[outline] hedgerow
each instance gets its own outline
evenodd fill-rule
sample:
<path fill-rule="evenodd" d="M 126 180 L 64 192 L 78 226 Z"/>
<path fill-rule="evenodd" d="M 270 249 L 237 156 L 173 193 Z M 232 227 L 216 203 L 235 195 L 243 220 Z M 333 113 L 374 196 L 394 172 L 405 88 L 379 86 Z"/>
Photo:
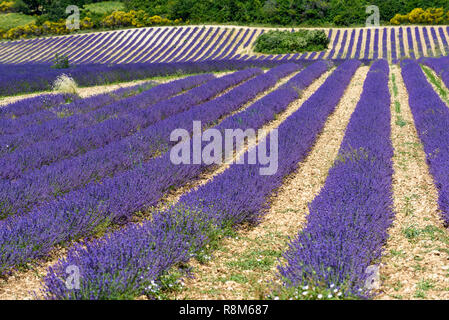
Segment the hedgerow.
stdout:
<path fill-rule="evenodd" d="M 327 49 L 329 41 L 324 31 L 320 30 L 300 30 L 296 32 L 284 31 L 270 31 L 259 36 L 256 40 L 254 45 L 254 49 L 256 52 L 272 54 L 278 54 L 293 53 L 309 51 L 321 51 Z"/>

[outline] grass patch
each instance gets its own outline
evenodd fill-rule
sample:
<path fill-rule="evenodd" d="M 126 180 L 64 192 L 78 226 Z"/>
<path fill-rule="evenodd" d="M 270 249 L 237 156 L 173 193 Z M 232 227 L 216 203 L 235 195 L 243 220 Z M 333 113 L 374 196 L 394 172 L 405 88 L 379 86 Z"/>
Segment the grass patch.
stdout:
<path fill-rule="evenodd" d="M 435 285 L 432 280 L 426 280 L 422 279 L 417 285 L 417 289 L 415 293 L 415 298 L 420 298 L 425 299 L 426 297 L 426 292 L 430 290 L 435 288 Z"/>
<path fill-rule="evenodd" d="M 398 87 L 397 87 L 395 74 L 392 74 L 393 91 L 395 97 L 399 96 L 398 95 Z"/>
<path fill-rule="evenodd" d="M 429 240 L 433 242 L 440 242 L 446 245 L 449 245 L 449 237 L 444 229 L 432 225 L 428 225 L 423 228 L 417 228 L 414 226 L 410 226 L 402 229 L 404 236 L 411 242 L 418 240 Z M 434 249 L 444 253 L 449 254 L 449 250 L 446 248 L 442 248 L 434 243 L 433 245 L 437 245 Z M 420 261 L 419 257 L 418 259 L 413 259 L 416 261 Z"/>
<path fill-rule="evenodd" d="M 295 32 L 285 31 L 275 31 L 273 30 L 258 36 L 254 44 L 254 51 L 256 52 L 268 54 L 278 54 L 295 53 L 326 50 L 329 44 L 329 40 L 323 30 L 300 30 Z"/>
<path fill-rule="evenodd" d="M 103 15 L 109 14 L 115 11 L 121 11 L 125 10 L 125 6 L 124 3 L 117 1 L 102 1 L 104 2 L 100 2 L 88 4 L 84 5 L 84 9 L 94 14 Z"/>
<path fill-rule="evenodd" d="M 413 226 L 409 226 L 409 227 L 404 228 L 402 232 L 403 232 L 404 236 L 410 241 L 417 239 L 420 236 L 421 232 L 422 231 Z"/>
<path fill-rule="evenodd" d="M 222 282 L 225 283 L 229 281 L 232 281 L 240 284 L 244 284 L 248 283 L 248 280 L 246 276 L 242 274 L 235 273 L 226 278 L 227 277 L 225 277 L 218 279 Z"/>
<path fill-rule="evenodd" d="M 394 103 L 395 103 L 395 112 L 397 113 L 401 113 L 401 107 L 399 101 L 396 100 Z"/>
<path fill-rule="evenodd" d="M 278 251 L 274 250 L 257 250 L 255 251 L 250 251 L 245 253 L 242 257 L 237 260 L 231 261 L 227 263 L 227 267 L 235 268 L 241 270 L 256 270 L 267 271 L 271 269 L 281 255 L 282 253 Z"/>
<path fill-rule="evenodd" d="M 448 92 L 445 88 L 444 85 L 441 80 L 437 77 L 435 75 L 429 67 L 422 65 L 421 66 L 428 79 L 436 88 L 441 98 L 448 104 L 449 104 Z"/>
<path fill-rule="evenodd" d="M 31 16 L 20 13 L 9 13 L 5 14 L 0 14 L 0 29 L 7 30 L 11 29 L 12 28 L 25 25 L 31 23 L 35 21 L 35 18 Z"/>
<path fill-rule="evenodd" d="M 405 252 L 401 250 L 396 250 L 392 249 L 391 251 L 390 249 L 390 253 L 392 256 L 404 258 L 405 256 Z"/>
<path fill-rule="evenodd" d="M 396 118 L 396 123 L 395 121 L 396 125 L 397 125 L 401 127 L 403 127 L 408 124 L 407 123 L 399 114 Z"/>

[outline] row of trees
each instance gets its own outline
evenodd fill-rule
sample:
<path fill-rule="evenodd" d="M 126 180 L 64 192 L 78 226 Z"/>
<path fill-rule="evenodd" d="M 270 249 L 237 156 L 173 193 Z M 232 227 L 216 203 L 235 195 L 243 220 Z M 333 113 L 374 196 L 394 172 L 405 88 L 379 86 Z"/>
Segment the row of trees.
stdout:
<path fill-rule="evenodd" d="M 101 0 L 16 0 L 16 7 L 20 8 L 19 11 L 31 15 L 45 16 L 45 20 L 56 21 L 66 18 L 66 13 L 65 13 L 67 6 L 71 5 L 75 5 L 81 8 L 86 4 L 103 1 Z"/>
<path fill-rule="evenodd" d="M 176 19 L 180 18 L 194 22 L 215 22 L 268 23 L 284 25 L 303 24 L 301 23 L 313 24 L 334 23 L 338 25 L 344 25 L 363 24 L 368 16 L 365 11 L 366 5 L 377 5 L 380 10 L 381 21 L 388 22 L 397 14 L 405 14 L 416 8 L 440 7 L 449 11 L 449 1 L 445 0 L 219 0 L 122 0 L 127 10 L 144 10 L 151 16 L 157 15 L 164 16 L 170 19 Z M 69 5 L 76 5 L 81 8 L 84 4 L 96 2 L 101 0 L 15 0 L 23 4 L 23 13 L 45 15 L 51 20 L 57 20 L 65 17 L 65 8 Z"/>
<path fill-rule="evenodd" d="M 387 22 L 398 13 L 405 14 L 418 7 L 424 8 L 431 7 L 442 7 L 449 10 L 449 1 L 445 0 L 222 0 L 218 1 L 212 0 L 123 0 L 127 8 L 142 9 L 146 11 L 151 15 L 167 15 L 171 19 L 178 18 L 198 22 L 240 22 L 249 23 L 253 22 L 281 24 L 281 25 L 306 23 L 311 24 L 333 23 L 341 25 L 364 24 L 367 17 L 365 10 L 367 5 L 377 5 L 380 10 L 381 21 Z"/>

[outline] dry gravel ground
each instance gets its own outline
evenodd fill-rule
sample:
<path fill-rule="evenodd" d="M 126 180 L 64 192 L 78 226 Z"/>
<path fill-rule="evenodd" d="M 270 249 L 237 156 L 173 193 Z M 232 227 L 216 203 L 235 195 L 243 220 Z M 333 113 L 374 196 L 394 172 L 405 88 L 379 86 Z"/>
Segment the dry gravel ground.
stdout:
<path fill-rule="evenodd" d="M 57 263 L 57 261 L 65 256 L 67 250 L 63 248 L 56 248 L 52 253 L 49 258 L 42 261 L 37 262 L 27 270 L 15 271 L 9 276 L 4 278 L 0 278 L 0 300 L 24 300 L 39 299 L 43 297 L 40 293 L 43 287 L 42 280 L 47 273 L 47 268 Z M 230 166 L 225 164 L 214 169 L 204 174 L 196 180 L 191 182 L 187 185 L 174 191 L 162 199 L 157 209 L 161 209 L 178 201 L 181 195 L 211 180 L 216 175 L 223 171 Z M 285 83 L 299 72 L 299 71 L 281 79 L 273 88 L 261 93 L 238 110 L 230 114 L 231 115 L 242 111 L 267 94 L 275 90 Z M 146 219 L 151 218 L 151 210 L 148 212 L 141 213 L 136 219 L 136 223 L 141 223 Z M 222 72 L 216 75 L 222 76 L 231 72 Z M 219 96 L 232 89 L 228 89 L 217 96 Z M 217 123 L 220 123 L 225 117 L 224 117 Z M 144 299 L 147 297 L 142 297 L 139 299 Z"/>
<path fill-rule="evenodd" d="M 201 264 L 196 261 L 192 261 L 194 279 L 185 279 L 186 288 L 182 291 L 172 293 L 171 299 L 262 299 L 269 291 L 273 283 L 277 280 L 276 269 L 278 263 L 277 259 L 286 248 L 289 237 L 295 236 L 305 222 L 307 214 L 307 205 L 316 195 L 324 184 L 328 171 L 336 156 L 348 122 L 362 91 L 362 85 L 369 67 L 361 67 L 356 73 L 350 85 L 334 113 L 327 121 L 324 129 L 310 154 L 295 173 L 286 178 L 285 183 L 271 200 L 271 207 L 264 219 L 259 225 L 253 228 L 244 228 L 238 232 L 237 237 L 225 239 L 210 261 L 205 264 Z M 286 117 L 300 107 L 304 101 L 310 97 L 324 81 L 328 75 L 324 75 L 303 92 L 303 96 L 289 107 L 279 120 L 268 125 L 270 129 L 277 127 Z"/>
<path fill-rule="evenodd" d="M 408 95 L 401 76 L 400 69 L 396 66 L 392 66 L 392 72 L 395 76 L 398 89 L 397 99 L 392 92 L 392 99 L 399 101 L 401 109 L 400 114 L 396 113 L 394 103 L 392 103 L 392 142 L 394 149 L 393 163 L 394 167 L 393 186 L 395 219 L 389 231 L 390 236 L 384 248 L 380 271 L 382 283 L 377 299 L 449 299 L 449 232 L 443 225 L 437 205 L 437 191 L 435 187 L 426 162 L 423 147 L 418 137 L 408 102 Z M 407 123 L 400 125 L 398 119 L 398 115 Z"/>
<path fill-rule="evenodd" d="M 46 274 L 47 268 L 56 263 L 60 258 L 64 257 L 66 253 L 66 249 L 55 249 L 52 255 L 47 259 L 29 267 L 29 269 L 25 271 L 17 271 L 7 278 L 0 278 L 0 300 L 26 300 L 41 299 L 42 297 L 40 292 L 41 288 L 41 280 Z"/>

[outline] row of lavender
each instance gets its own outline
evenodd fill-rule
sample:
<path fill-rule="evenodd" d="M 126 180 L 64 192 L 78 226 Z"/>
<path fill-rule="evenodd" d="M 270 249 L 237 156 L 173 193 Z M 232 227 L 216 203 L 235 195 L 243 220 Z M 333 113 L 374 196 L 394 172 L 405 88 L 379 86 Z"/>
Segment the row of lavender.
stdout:
<path fill-rule="evenodd" d="M 257 222 L 265 210 L 267 198 L 282 182 L 283 178 L 298 167 L 298 163 L 304 159 L 324 125 L 327 118 L 333 111 L 360 62 L 356 61 L 349 61 L 342 64 L 310 98 L 279 127 L 279 166 L 276 174 L 269 176 L 260 175 L 258 171 L 264 165 L 233 164 L 210 182 L 183 196 L 175 207 L 153 214 L 152 220 L 140 225 L 133 224 L 98 240 L 85 243 L 85 246 L 77 246 L 70 250 L 67 257 L 50 269 L 46 281 L 46 298 L 87 299 L 101 299 L 130 298 L 143 294 L 152 295 L 155 282 L 173 266 L 186 261 L 193 255 L 197 254 L 210 239 L 211 232 L 228 225 L 236 226 L 243 222 Z M 235 115 L 237 119 L 230 119 L 233 127 L 245 128 L 255 126 L 260 127 L 264 122 L 275 118 L 275 114 L 286 108 L 298 95 L 297 85 L 301 83 L 308 85 L 311 81 L 304 77 L 308 75 L 307 70 L 294 78 L 285 86 L 265 97 L 242 113 Z M 69 290 L 64 286 L 65 270 L 68 265 L 76 265 L 80 271 L 80 289 Z M 180 166 L 178 170 L 193 170 L 196 165 Z M 271 139 L 269 135 L 258 144 L 268 143 Z M 242 158 L 248 158 L 251 150 L 243 154 Z M 260 114 L 262 118 L 258 121 L 254 114 Z M 224 129 L 228 126 L 223 122 L 220 128 Z"/>
<path fill-rule="evenodd" d="M 80 55 L 86 58 L 83 64 L 65 71 L 71 75 L 80 86 L 88 86 L 122 81 L 126 81 L 180 73 L 191 73 L 241 69 L 245 67 L 269 67 L 289 61 L 319 59 L 330 59 L 338 61 L 344 59 L 353 58 L 365 61 L 379 58 L 390 59 L 394 62 L 408 56 L 414 58 L 424 55 L 424 45 L 428 55 L 445 55 L 449 50 L 446 32 L 443 27 L 403 28 L 395 28 L 348 30 L 329 30 L 329 39 L 335 33 L 330 52 L 325 51 L 300 54 L 259 56 L 238 54 L 239 47 L 247 47 L 254 38 L 255 32 L 250 32 L 250 29 L 233 29 L 228 33 L 237 35 L 225 38 L 226 32 L 220 32 L 220 28 L 213 29 L 193 28 L 191 33 L 188 27 L 181 33 L 182 28 L 149 29 L 121 31 L 117 33 L 102 33 L 86 35 L 85 43 L 80 41 L 81 36 L 72 36 L 31 40 L 37 42 L 35 46 L 14 49 L 14 45 L 9 44 L 9 50 L 4 49 L 0 57 L 14 57 L 23 55 L 23 65 L 0 65 L 0 95 L 5 95 L 46 90 L 50 90 L 52 82 L 63 72 L 49 68 L 49 59 L 39 60 L 40 64 L 30 64 L 34 56 L 42 56 L 46 44 L 57 43 L 65 49 L 59 53 L 73 53 L 65 46 L 72 40 L 76 45 L 73 50 L 74 58 Z M 108 47 L 111 40 L 116 43 L 117 37 L 126 42 L 131 51 L 121 67 L 115 60 L 107 64 L 103 57 L 124 56 L 121 51 L 114 53 L 115 47 Z M 160 44 L 149 50 L 142 50 L 140 41 L 133 43 L 134 36 L 130 36 L 134 31 L 145 37 L 147 42 Z M 101 52 L 101 59 L 89 60 L 90 56 L 85 47 L 92 40 L 93 46 L 99 49 L 92 52 Z M 156 57 L 151 61 L 157 63 L 142 63 L 145 59 L 141 56 Z M 184 45 L 179 45 L 181 35 L 185 37 Z M 371 38 L 373 38 L 373 52 L 371 53 Z M 189 36 L 193 37 L 196 41 L 190 41 Z M 202 41 L 203 36 L 208 38 Z M 245 42 L 245 37 L 250 37 Z M 198 33 L 194 37 L 194 31 Z M 417 45 L 415 49 L 414 39 Z M 382 54 L 379 53 L 382 46 Z"/>
<path fill-rule="evenodd" d="M 78 99 L 68 104 L 61 104 L 56 107 L 50 108 L 42 101 L 35 105 L 37 110 L 44 106 L 43 110 L 20 117 L 9 118 L 0 120 L 0 156 L 17 151 L 34 143 L 44 140 L 54 140 L 63 135 L 119 115 L 136 109 L 144 103 L 152 104 L 170 97 L 210 79 L 212 75 L 190 77 L 167 84 L 163 84 L 136 97 L 129 98 L 150 88 L 156 84 L 150 83 L 116 90 L 111 93 L 100 94 L 84 99 Z M 30 99 L 22 100 L 12 104 L 18 107 L 29 105 Z M 143 101 L 139 106 L 135 100 Z M 46 99 L 44 94 L 42 98 L 37 101 Z"/>
<path fill-rule="evenodd" d="M 78 114 L 83 114 L 122 98 L 134 95 L 148 89 L 158 84 L 155 82 L 150 81 L 142 84 L 117 89 L 107 93 L 95 95 L 87 98 L 81 99 L 76 95 L 56 94 L 42 94 L 35 97 L 23 99 L 0 108 L 0 135 L 4 135 L 17 133 L 26 128 L 31 126 L 41 124 L 62 117 Z"/>
<path fill-rule="evenodd" d="M 260 93 L 275 85 L 278 80 L 299 69 L 297 63 L 277 67 L 242 84 L 213 100 L 193 107 L 186 111 L 159 122 L 143 131 L 130 137 L 129 142 L 136 142 L 136 156 L 141 158 L 142 162 L 129 165 L 130 169 L 103 180 L 101 184 L 92 181 L 85 186 L 37 206 L 28 213 L 11 216 L 0 222 L 0 273 L 3 274 L 12 268 L 46 255 L 56 244 L 92 235 L 112 222 L 124 223 L 131 219 L 134 213 L 154 205 L 172 188 L 185 184 L 201 172 L 190 166 L 179 166 L 173 165 L 167 155 L 146 161 L 147 153 L 169 144 L 170 132 L 180 127 L 192 131 L 192 122 L 197 119 L 205 126 L 213 125 L 221 118 L 240 108 Z M 124 140 L 124 145 L 117 144 L 118 152 L 129 149 L 128 140 Z M 126 157 L 121 157 L 122 161 L 126 162 Z M 100 154 L 102 161 L 105 154 Z M 65 181 L 69 186 L 72 181 Z M 113 150 L 110 156 L 114 156 Z M 77 165 L 76 160 L 72 164 Z M 144 147 L 139 151 L 140 146 Z"/>
<path fill-rule="evenodd" d="M 365 80 L 363 92 L 348 125 L 338 156 L 329 172 L 324 187 L 309 206 L 309 213 L 306 226 L 291 243 L 288 250 L 284 255 L 288 264 L 279 268 L 287 287 L 298 287 L 321 288 L 321 292 L 338 290 L 346 296 L 366 296 L 370 294 L 370 287 L 365 285 L 369 272 L 369 266 L 377 263 L 381 255 L 382 247 L 388 236 L 387 230 L 393 218 L 391 185 L 393 172 L 392 163 L 393 150 L 390 140 L 390 95 L 388 85 L 388 63 L 384 60 L 379 60 L 373 64 Z"/>
<path fill-rule="evenodd" d="M 159 63 L 155 64 L 149 63 L 142 63 L 115 65 L 103 65 L 95 64 L 78 65 L 65 70 L 53 69 L 47 64 L 5 65 L 0 64 L 0 96 L 11 95 L 31 92 L 52 90 L 52 85 L 56 78 L 62 74 L 66 74 L 72 77 L 78 85 L 82 87 L 145 79 L 154 77 L 191 74 L 235 70 L 253 67 L 258 67 L 269 68 L 280 64 L 280 62 L 272 61 L 265 61 L 211 60 L 212 61 L 193 62 Z"/>
<path fill-rule="evenodd" d="M 119 101 L 118 103 L 126 106 L 129 101 L 134 108 L 138 104 L 144 106 L 147 110 L 144 114 L 148 120 L 149 125 L 129 137 L 109 142 L 82 155 L 55 162 L 42 168 L 25 172 L 20 178 L 16 177 L 14 181 L 3 180 L 0 184 L 0 193 L 3 200 L 0 216 L 4 217 L 25 210 L 43 202 L 81 187 L 92 181 L 100 182 L 105 177 L 112 176 L 121 171 L 128 169 L 160 152 L 162 147 L 155 133 L 156 122 L 183 112 L 191 107 L 209 100 L 225 90 L 260 73 L 261 69 L 247 69 L 208 82 L 185 93 L 157 103 L 157 99 L 162 97 L 167 88 L 156 87 L 132 98 Z M 182 82 L 188 83 L 192 86 L 204 81 L 204 76 L 195 76 L 188 79 L 174 81 L 164 86 L 183 88 Z M 58 149 L 57 141 L 49 141 L 52 152 Z M 108 135 L 103 133 L 93 126 L 93 130 L 103 137 Z M 73 133 L 75 135 L 84 133 L 82 129 Z M 76 120 L 72 116 L 68 119 Z"/>
<path fill-rule="evenodd" d="M 150 28 L 125 30 L 113 32 L 38 39 L 13 43 L 0 48 L 0 61 L 7 63 L 20 63 L 35 62 L 46 63 L 50 62 L 56 52 L 68 55 L 71 61 L 78 64 L 92 63 L 111 64 L 122 63 L 207 61 L 225 59 L 256 59 L 254 55 L 239 54 L 254 41 L 256 33 L 263 33 L 265 29 L 261 31 L 241 28 L 187 27 L 177 27 L 173 28 Z M 359 59 L 371 59 L 383 58 L 395 61 L 399 58 L 407 56 L 411 57 L 434 56 L 449 54 L 447 35 L 448 27 L 426 27 L 384 28 L 343 30 L 337 29 L 328 31 L 329 39 L 335 33 L 334 39 L 330 52 L 308 53 L 289 56 L 288 60 L 308 58 L 309 59 L 326 57 L 326 59 L 354 58 Z M 277 60 L 286 55 L 270 55 L 259 58 Z M 395 46 L 399 42 L 399 53 Z M 381 48 L 382 56 L 378 55 Z M 356 50 L 352 51 L 355 44 Z M 416 40 L 416 49 L 414 44 Z"/>
<path fill-rule="evenodd" d="M 71 61 L 75 63 L 125 63 L 170 61 L 175 57 L 174 61 L 211 60 L 215 58 L 225 58 L 234 55 L 235 51 L 239 46 L 234 46 L 235 40 L 243 35 L 238 44 L 242 44 L 243 40 L 249 32 L 248 28 L 244 33 L 242 28 L 234 34 L 234 29 L 229 30 L 217 28 L 212 36 L 213 27 L 204 32 L 207 28 L 191 27 L 180 28 L 154 28 L 93 34 L 85 36 L 72 36 L 38 39 L 20 43 L 17 47 L 9 46 L 0 52 L 0 59 L 6 62 L 22 63 L 28 61 L 50 62 L 55 52 L 62 54 L 67 54 Z M 226 36 L 220 46 L 215 45 Z M 208 43 L 204 43 L 203 39 L 209 39 Z M 214 41 L 212 48 L 208 46 Z M 183 45 L 178 44 L 183 41 Z"/>
<path fill-rule="evenodd" d="M 186 102 L 182 104 L 178 103 L 171 108 L 165 108 L 164 102 L 159 103 L 163 105 L 152 106 L 161 98 L 170 96 L 215 78 L 210 73 L 179 80 L 170 85 L 156 87 L 156 90 L 149 90 L 138 95 L 120 100 L 111 105 L 105 106 L 103 114 L 108 113 L 112 110 L 113 115 L 121 110 L 121 115 L 100 122 L 89 119 L 89 115 L 73 116 L 67 119 L 60 119 L 48 122 L 43 125 L 38 125 L 15 135 L 3 136 L 0 140 L 5 143 L 12 143 L 12 153 L 9 146 L 1 147 L 0 170 L 0 177 L 4 179 L 16 179 L 29 170 L 36 169 L 64 159 L 80 155 L 86 152 L 123 138 L 156 122 L 165 117 L 184 110 L 191 106 Z M 190 102 L 194 104 L 199 102 L 192 99 Z M 160 95 L 154 93 L 160 91 Z"/>
<path fill-rule="evenodd" d="M 449 224 L 449 181 L 448 177 L 449 159 L 449 108 L 441 99 L 431 86 L 418 63 L 412 60 L 404 60 L 401 64 L 403 77 L 409 96 L 409 103 L 414 119 L 415 124 L 419 137 L 423 144 L 427 162 L 439 194 L 439 207 L 442 212 L 442 217 L 446 224 Z M 443 68 L 443 73 L 449 72 L 449 66 L 446 61 Z"/>
<path fill-rule="evenodd" d="M 78 98 L 76 95 L 64 94 L 53 94 L 43 94 L 35 97 L 29 98 L 24 99 L 17 102 L 10 103 L 0 108 L 0 121 L 2 121 L 2 126 L 1 131 L 7 133 L 7 129 L 3 127 L 14 125 L 11 119 L 15 119 L 23 116 L 30 115 L 36 112 L 42 111 L 46 109 L 54 108 L 61 105 L 70 103 Z"/>

